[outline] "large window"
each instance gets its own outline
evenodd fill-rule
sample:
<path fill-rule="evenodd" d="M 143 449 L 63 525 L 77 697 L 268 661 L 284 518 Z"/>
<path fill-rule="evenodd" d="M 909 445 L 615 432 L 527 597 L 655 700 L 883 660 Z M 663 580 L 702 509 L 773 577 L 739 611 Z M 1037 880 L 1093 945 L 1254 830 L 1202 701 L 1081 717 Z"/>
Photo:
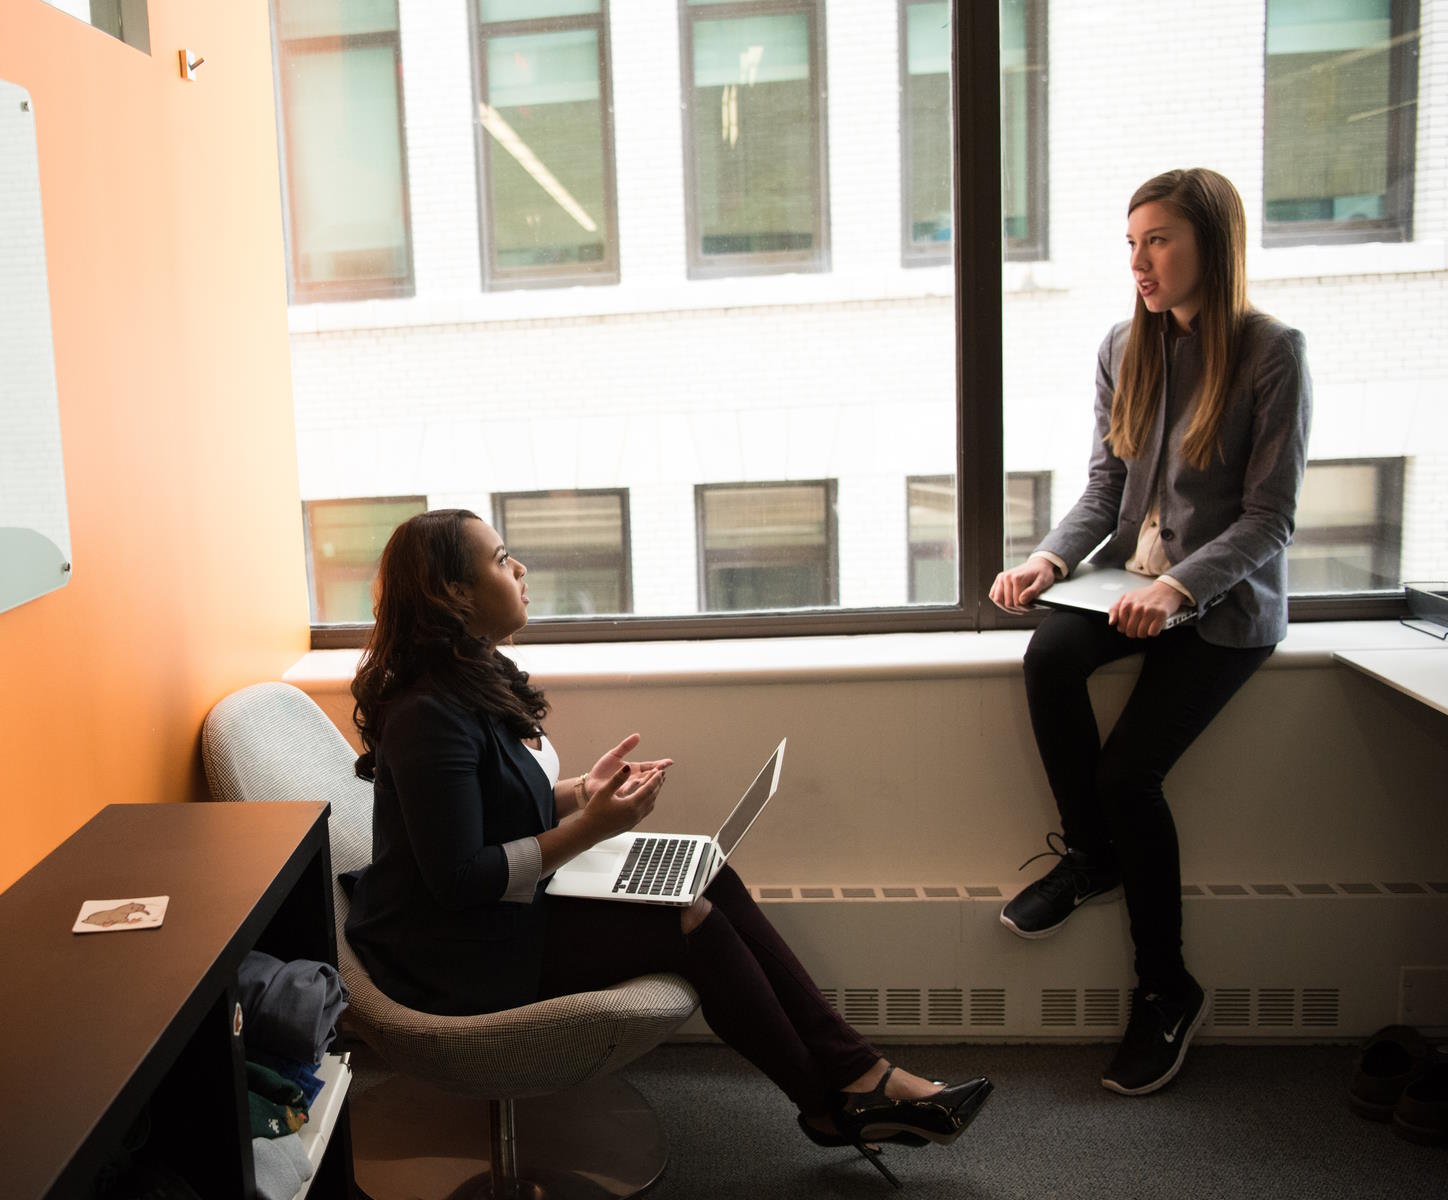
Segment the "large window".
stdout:
<path fill-rule="evenodd" d="M 295 301 L 411 295 L 413 283 L 406 161 L 404 147 L 397 0 L 365 0 L 340 6 L 333 0 L 275 0 L 292 296 Z"/>
<path fill-rule="evenodd" d="M 823 72 L 823 5 L 817 0 L 681 0 L 683 90 L 685 113 L 688 260 L 691 277 L 829 268 Z"/>
<path fill-rule="evenodd" d="M 1293 594 L 1373 591 L 1400 586 L 1404 465 L 1403 459 L 1314 461 L 1307 466 L 1298 507 L 1294 543 L 1289 549 L 1289 584 Z"/>
<path fill-rule="evenodd" d="M 1266 33 L 1265 240 L 1270 244 L 1341 241 L 1394 241 L 1411 239 L 1417 97 L 1418 0 L 1268 0 Z"/>
<path fill-rule="evenodd" d="M 606 0 L 475 0 L 477 23 L 476 84 L 482 191 L 484 278 L 489 287 L 533 283 L 612 282 L 618 277 Z"/>
<path fill-rule="evenodd" d="M 837 564 L 834 480 L 804 483 L 701 485 L 696 489 L 701 609 L 712 612 L 824 607 L 838 603 Z"/>
<path fill-rule="evenodd" d="M 428 508 L 425 497 L 405 497 L 348 499 L 304 502 L 303 507 L 311 614 L 313 624 L 355 623 L 372 621 L 372 587 L 383 548 L 397 525 Z"/>
<path fill-rule="evenodd" d="M 493 497 L 497 527 L 510 553 L 526 565 L 531 617 L 627 613 L 632 612 L 628 500 L 626 491 L 556 491 L 522 494 L 503 494 Z"/>

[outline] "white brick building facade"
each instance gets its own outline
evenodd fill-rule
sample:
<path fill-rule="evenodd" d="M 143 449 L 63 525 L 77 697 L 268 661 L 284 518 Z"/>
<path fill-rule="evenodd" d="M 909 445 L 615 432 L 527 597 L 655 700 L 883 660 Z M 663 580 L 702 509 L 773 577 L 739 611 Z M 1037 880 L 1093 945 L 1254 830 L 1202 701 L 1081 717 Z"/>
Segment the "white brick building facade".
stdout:
<path fill-rule="evenodd" d="M 831 0 L 825 5 L 830 271 L 691 281 L 686 277 L 684 144 L 680 124 L 680 24 L 676 0 L 612 0 L 609 25 L 621 280 L 615 285 L 482 292 L 469 22 L 463 5 L 400 0 L 400 31 L 416 296 L 402 299 L 292 306 L 291 335 L 303 499 L 414 495 L 489 512 L 492 493 L 615 486 L 629 489 L 634 611 L 651 615 L 698 610 L 694 486 L 699 483 L 828 478 L 837 482 L 839 600 L 845 607 L 906 602 L 906 478 L 954 471 L 953 269 L 902 267 L 899 27 L 895 0 Z M 1088 449 L 1095 349 L 1109 325 L 1130 313 L 1131 287 L 1123 244 L 1126 199 L 1142 180 L 1172 166 L 1210 165 L 1234 179 L 1248 207 L 1251 293 L 1256 305 L 1305 330 L 1316 399 L 1311 458 L 1406 458 L 1402 574 L 1410 580 L 1448 573 L 1448 198 L 1448 2 L 1422 0 L 1412 242 L 1263 249 L 1264 0 L 1162 5 L 1154 0 L 1106 4 L 1055 2 L 1048 11 L 1048 261 L 1005 265 L 1005 462 L 1008 470 L 1052 472 L 1052 510 L 1058 517 L 1080 492 Z"/>

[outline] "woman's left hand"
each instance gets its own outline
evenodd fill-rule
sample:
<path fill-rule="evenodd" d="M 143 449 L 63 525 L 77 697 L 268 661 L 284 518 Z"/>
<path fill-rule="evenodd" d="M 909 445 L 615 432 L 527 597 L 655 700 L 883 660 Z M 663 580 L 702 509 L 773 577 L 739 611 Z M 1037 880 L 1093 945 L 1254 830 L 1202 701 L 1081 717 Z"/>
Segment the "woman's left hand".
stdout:
<path fill-rule="evenodd" d="M 1114 626 L 1127 637 L 1136 638 L 1155 637 L 1161 633 L 1168 618 L 1185 603 L 1186 597 L 1171 585 L 1159 581 L 1123 594 L 1112 606 L 1108 614 L 1108 623 Z"/>
<path fill-rule="evenodd" d="M 585 778 L 585 797 L 590 798 L 609 782 L 627 762 L 626 756 L 637 747 L 641 739 L 639 733 L 633 733 L 624 738 L 618 745 L 604 754 L 593 767 Z M 629 762 L 631 776 L 637 780 L 650 771 L 657 771 L 662 775 L 673 762 L 672 758 L 662 760 Z"/>

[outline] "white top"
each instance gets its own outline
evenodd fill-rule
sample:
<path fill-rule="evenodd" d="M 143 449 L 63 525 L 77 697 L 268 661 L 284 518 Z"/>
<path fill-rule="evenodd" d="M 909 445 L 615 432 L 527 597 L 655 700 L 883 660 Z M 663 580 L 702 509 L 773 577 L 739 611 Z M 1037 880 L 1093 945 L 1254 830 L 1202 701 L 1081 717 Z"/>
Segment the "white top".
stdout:
<path fill-rule="evenodd" d="M 556 788 L 560 775 L 560 760 L 553 745 L 545 734 L 540 737 L 541 749 L 534 749 L 525 742 L 524 746 L 543 770 L 548 779 L 550 788 Z"/>

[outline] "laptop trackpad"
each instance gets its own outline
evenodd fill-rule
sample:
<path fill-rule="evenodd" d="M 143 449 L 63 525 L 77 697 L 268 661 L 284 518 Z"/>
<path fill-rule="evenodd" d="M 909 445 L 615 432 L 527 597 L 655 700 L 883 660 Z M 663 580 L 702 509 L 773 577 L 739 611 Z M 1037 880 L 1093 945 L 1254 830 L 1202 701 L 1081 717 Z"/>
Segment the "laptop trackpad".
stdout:
<path fill-rule="evenodd" d="M 570 873 L 597 873 L 608 874 L 610 886 L 622 865 L 620 857 L 628 848 L 636 835 L 631 832 L 602 841 L 570 860 L 566 865 Z"/>

